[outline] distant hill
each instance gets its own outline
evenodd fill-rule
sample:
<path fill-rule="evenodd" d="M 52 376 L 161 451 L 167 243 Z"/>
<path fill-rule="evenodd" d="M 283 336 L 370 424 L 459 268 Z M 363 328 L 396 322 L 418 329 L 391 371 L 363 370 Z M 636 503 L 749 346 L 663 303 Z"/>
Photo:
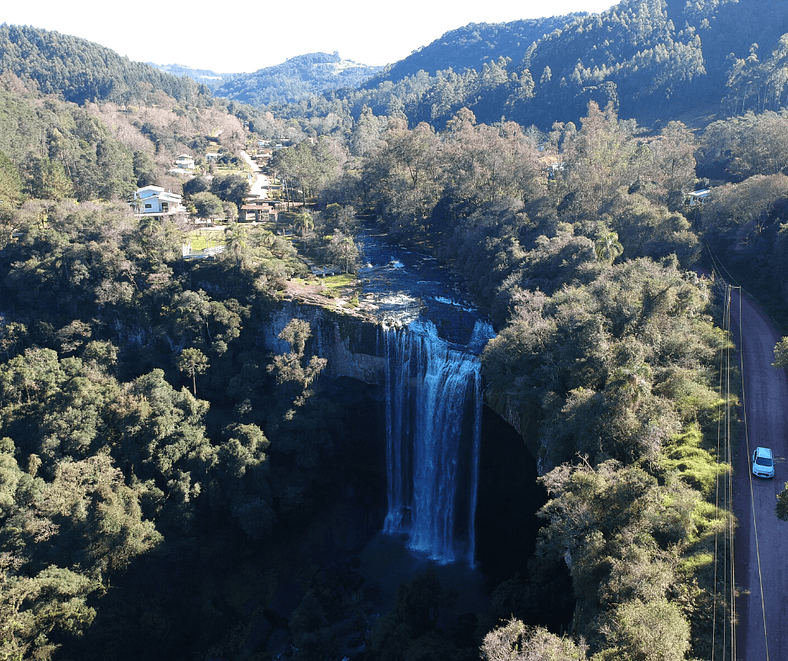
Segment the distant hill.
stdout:
<path fill-rule="evenodd" d="M 108 101 L 127 103 L 133 100 L 144 100 L 160 91 L 181 102 L 198 103 L 210 100 L 210 91 L 189 78 L 183 78 L 165 73 L 150 65 L 132 61 L 103 46 L 80 38 L 26 26 L 4 25 L 0 27 L 0 71 L 13 73 L 24 81 L 33 81 L 43 94 L 56 94 L 66 100 L 79 104 L 89 101 Z"/>
<path fill-rule="evenodd" d="M 190 78 L 196 82 L 204 85 L 210 89 L 213 90 L 220 86 L 225 82 L 244 74 L 232 73 L 218 73 L 214 71 L 206 69 L 196 69 L 180 64 L 170 64 L 164 65 L 153 63 L 147 63 L 163 72 L 177 76 Z"/>
<path fill-rule="evenodd" d="M 340 88 L 354 89 L 381 71 L 383 67 L 371 66 L 340 58 L 338 52 L 332 54 L 322 53 L 313 53 L 290 58 L 281 64 L 261 69 L 251 74 L 238 74 L 217 87 L 214 91 L 217 96 L 255 105 L 266 105 L 274 103 L 294 103 L 308 96 Z"/>

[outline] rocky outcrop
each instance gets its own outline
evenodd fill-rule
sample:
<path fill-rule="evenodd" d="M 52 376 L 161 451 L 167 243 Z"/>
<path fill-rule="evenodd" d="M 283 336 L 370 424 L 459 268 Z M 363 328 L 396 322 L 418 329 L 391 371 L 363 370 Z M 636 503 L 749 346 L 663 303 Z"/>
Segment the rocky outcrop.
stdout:
<path fill-rule="evenodd" d="M 299 318 L 308 321 L 312 329 L 312 336 L 307 346 L 307 353 L 328 359 L 324 375 L 332 379 L 348 377 L 369 385 L 378 386 L 385 385 L 385 358 L 383 336 L 385 322 L 362 312 L 350 312 L 333 308 L 313 302 L 289 300 L 282 302 L 278 310 L 271 315 L 270 321 L 262 331 L 260 342 L 266 349 L 275 353 L 283 353 L 290 350 L 289 345 L 278 337 L 282 330 L 292 318 Z M 485 403 L 520 435 L 531 455 L 536 458 L 540 457 L 535 411 L 524 412 L 522 402 L 513 401 L 509 396 L 486 391 Z M 540 466 L 540 473 L 548 472 L 544 466 Z"/>
<path fill-rule="evenodd" d="M 385 381 L 385 364 L 380 336 L 383 327 L 374 318 L 342 313 L 323 306 L 287 301 L 271 316 L 270 322 L 264 330 L 261 342 L 268 350 L 278 353 L 289 352 L 289 345 L 278 337 L 291 318 L 299 318 L 308 321 L 312 329 L 312 336 L 307 346 L 307 353 L 328 359 L 325 375 L 331 378 L 350 377 L 371 385 L 382 385 Z"/>

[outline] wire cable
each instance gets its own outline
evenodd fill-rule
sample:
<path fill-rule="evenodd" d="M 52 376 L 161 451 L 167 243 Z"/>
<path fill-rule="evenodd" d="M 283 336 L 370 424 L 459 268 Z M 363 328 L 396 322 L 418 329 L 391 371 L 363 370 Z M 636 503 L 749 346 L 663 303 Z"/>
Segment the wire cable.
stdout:
<path fill-rule="evenodd" d="M 715 521 L 720 521 L 720 511 L 725 513 L 726 526 L 715 526 L 714 553 L 714 568 L 712 630 L 711 661 L 715 661 L 717 646 L 717 615 L 721 604 L 724 613 L 733 611 L 733 587 L 730 591 L 730 607 L 728 601 L 729 594 L 728 571 L 728 557 L 732 549 L 730 531 L 731 520 L 730 513 L 731 509 L 729 483 L 732 468 L 729 417 L 730 395 L 730 344 L 720 345 L 718 377 L 718 392 L 724 395 L 720 404 L 720 414 L 717 421 L 717 461 L 726 467 L 724 474 L 724 480 L 721 486 L 721 471 L 717 471 L 715 481 Z M 722 328 L 725 333 L 730 333 L 730 287 L 726 286 L 723 304 Z M 722 596 L 720 600 L 718 581 L 720 561 L 720 531 L 723 531 L 722 556 Z M 722 627 L 722 658 L 727 659 L 728 639 L 728 628 Z"/>
<path fill-rule="evenodd" d="M 728 545 L 728 554 L 726 554 L 726 562 L 730 556 L 730 579 L 729 586 L 730 609 L 730 639 L 731 659 L 735 659 L 737 646 L 736 641 L 736 581 L 734 551 L 734 540 L 733 493 L 733 459 L 731 425 L 731 386 L 730 382 L 731 368 L 731 348 L 730 343 L 726 348 L 726 409 L 725 424 L 726 452 L 729 468 L 727 472 L 726 489 L 728 508 L 728 523 L 726 540 Z M 731 290 L 729 284 L 726 290 L 727 304 L 727 318 L 726 325 L 727 331 L 731 333 L 731 295 Z"/>

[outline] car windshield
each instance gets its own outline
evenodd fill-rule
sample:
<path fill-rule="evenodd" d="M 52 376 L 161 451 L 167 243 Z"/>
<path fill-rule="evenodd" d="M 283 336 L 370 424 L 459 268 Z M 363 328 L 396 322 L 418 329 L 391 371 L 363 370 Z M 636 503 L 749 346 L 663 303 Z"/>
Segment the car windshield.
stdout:
<path fill-rule="evenodd" d="M 772 466 L 773 462 L 770 458 L 763 456 L 757 456 L 755 462 L 757 464 L 764 466 Z"/>

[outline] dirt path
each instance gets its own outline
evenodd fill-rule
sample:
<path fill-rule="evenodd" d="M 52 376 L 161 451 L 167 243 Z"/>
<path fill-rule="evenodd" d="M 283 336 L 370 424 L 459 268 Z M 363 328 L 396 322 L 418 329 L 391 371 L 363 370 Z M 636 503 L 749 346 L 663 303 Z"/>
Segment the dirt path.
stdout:
<path fill-rule="evenodd" d="M 736 583 L 740 593 L 737 602 L 738 621 L 736 660 L 741 661 L 788 661 L 788 522 L 779 521 L 775 514 L 776 497 L 788 480 L 788 382 L 785 371 L 773 368 L 773 349 L 780 336 L 761 308 L 745 295 L 741 297 L 734 290 L 731 303 L 732 328 L 737 339 L 740 320 L 743 339 L 742 353 L 745 413 L 742 425 L 734 479 L 734 510 L 739 522 L 734 548 L 735 556 Z M 769 481 L 750 476 L 750 455 L 755 446 L 766 446 L 773 449 L 776 459 L 775 479 Z"/>

